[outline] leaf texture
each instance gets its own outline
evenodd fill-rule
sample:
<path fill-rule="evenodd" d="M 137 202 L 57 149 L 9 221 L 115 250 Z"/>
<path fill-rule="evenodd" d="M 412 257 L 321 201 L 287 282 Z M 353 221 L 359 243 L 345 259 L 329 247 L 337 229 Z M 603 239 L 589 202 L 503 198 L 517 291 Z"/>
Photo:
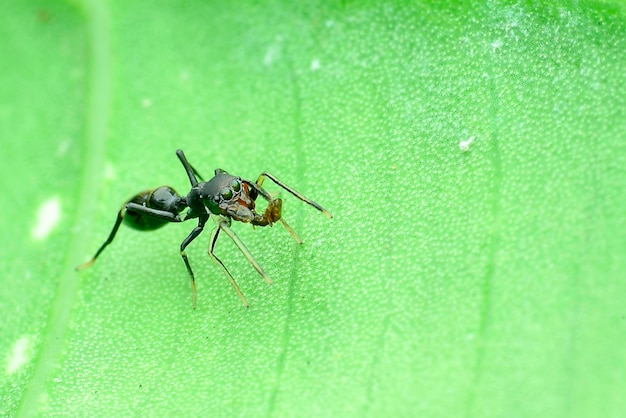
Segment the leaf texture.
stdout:
<path fill-rule="evenodd" d="M 262 2 L 66 2 L 45 0 L 14 3 L 1 15 L 0 120 L 4 160 L 0 168 L 4 203 L 0 260 L 5 269 L 0 290 L 0 347 L 6 358 L 0 380 L 0 414 L 11 416 L 74 415 L 238 416 L 619 417 L 625 409 L 626 278 L 626 18 L 623 7 L 609 2 L 482 2 L 467 6 L 425 2 Z M 174 152 L 179 147 L 206 178 L 218 167 L 253 181 L 265 169 L 329 209 L 332 221 L 283 192 L 284 216 L 306 242 L 298 246 L 281 227 L 232 226 L 275 283 L 268 287 L 227 238 L 219 240 L 216 252 L 237 279 L 251 306 L 245 309 L 207 253 L 208 230 L 187 249 L 198 283 L 198 310 L 192 310 L 187 276 L 178 247 L 194 226 L 190 221 L 146 234 L 122 228 L 115 241 L 91 268 L 77 274 L 73 268 L 92 255 L 108 234 L 122 202 L 140 191 L 167 184 L 186 194 L 188 182 Z"/>

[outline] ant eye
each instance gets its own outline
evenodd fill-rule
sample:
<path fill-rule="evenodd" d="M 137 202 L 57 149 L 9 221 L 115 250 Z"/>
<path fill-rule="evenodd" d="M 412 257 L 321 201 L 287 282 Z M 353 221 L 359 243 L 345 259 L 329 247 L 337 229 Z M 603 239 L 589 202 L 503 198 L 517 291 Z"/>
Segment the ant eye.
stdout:
<path fill-rule="evenodd" d="M 230 182 L 230 186 L 235 192 L 239 192 L 241 187 L 241 186 L 240 182 L 236 179 L 234 179 Z"/>
<path fill-rule="evenodd" d="M 233 196 L 233 192 L 230 188 L 226 187 L 220 191 L 221 196 L 226 200 L 230 200 Z"/>

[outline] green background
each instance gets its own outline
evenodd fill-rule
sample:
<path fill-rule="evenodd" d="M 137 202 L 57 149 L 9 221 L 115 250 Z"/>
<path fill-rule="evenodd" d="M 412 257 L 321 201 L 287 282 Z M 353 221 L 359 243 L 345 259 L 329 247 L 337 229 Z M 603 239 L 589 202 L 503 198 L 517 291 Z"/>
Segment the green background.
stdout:
<path fill-rule="evenodd" d="M 471 6 L 420 2 L 311 2 L 103 1 L 67 2 L 43 1 L 5 2 L 0 19 L 0 107 L 2 218 L 0 309 L 0 415 L 169 415 L 252 416 L 619 417 L 626 411 L 626 16 L 624 6 L 607 2 L 477 2 Z M 169 184 L 185 194 L 189 184 L 174 152 L 182 147 L 193 165 L 208 177 L 217 166 L 252 180 L 266 169 L 327 208 L 335 217 L 331 220 L 284 193 L 284 216 L 306 242 L 299 247 L 280 226 L 257 229 L 239 223 L 233 227 L 275 283 L 268 287 L 227 238 L 218 241 L 217 253 L 235 275 L 251 306 L 244 309 L 220 270 L 206 256 L 207 232 L 187 250 L 198 280 L 198 310 L 191 310 L 189 282 L 177 248 L 194 225 L 193 221 L 145 234 L 124 228 L 94 266 L 78 274 L 72 268 L 92 255 L 107 235 L 122 202 L 143 189 Z M 40 207 L 58 201 L 61 218 L 47 236 L 38 238 L 34 232 Z M 473 137 L 468 151 L 460 146 Z"/>

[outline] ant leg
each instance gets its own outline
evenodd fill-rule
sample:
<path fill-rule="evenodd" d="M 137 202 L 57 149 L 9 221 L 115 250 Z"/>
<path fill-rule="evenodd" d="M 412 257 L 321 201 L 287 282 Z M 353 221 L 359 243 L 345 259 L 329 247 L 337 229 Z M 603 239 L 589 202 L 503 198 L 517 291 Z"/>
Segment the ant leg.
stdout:
<path fill-rule="evenodd" d="M 125 209 L 126 208 L 122 208 L 119 212 L 117 216 L 116 221 L 107 239 L 101 246 L 97 251 L 93 258 L 82 264 L 74 268 L 77 272 L 92 265 L 103 250 L 113 241 L 118 230 L 123 220 Z"/>
<path fill-rule="evenodd" d="M 291 235 L 298 244 L 302 244 L 304 242 L 303 241 L 292 228 L 288 225 L 286 221 L 281 217 L 279 220 L 283 225 L 285 228 Z"/>
<path fill-rule="evenodd" d="M 181 149 L 176 150 L 176 154 L 181 162 L 186 171 L 192 187 L 193 187 L 197 186 L 198 182 L 196 176 L 200 177 L 195 169 L 190 165 Z"/>
<path fill-rule="evenodd" d="M 234 232 L 229 226 L 227 221 L 223 221 L 219 223 L 219 228 L 223 230 L 234 242 L 245 257 L 250 263 L 264 279 L 267 283 L 271 285 L 272 283 L 271 279 L 267 275 L 262 268 L 254 258 L 242 241 L 240 240 Z"/>
<path fill-rule="evenodd" d="M 192 171 L 197 178 L 201 181 L 204 181 L 204 179 L 202 175 L 191 165 L 189 164 L 190 168 L 191 166 Z"/>
<path fill-rule="evenodd" d="M 262 226 L 270 225 L 279 220 L 298 244 L 302 244 L 303 242 L 301 238 L 297 234 L 282 217 L 282 200 L 278 198 L 272 198 L 270 194 L 260 186 L 254 183 L 249 182 L 245 182 L 267 201 L 268 201 L 268 205 L 262 216 L 260 216 L 252 221 L 253 226 L 257 225 Z"/>
<path fill-rule="evenodd" d="M 208 251 L 208 254 L 215 263 L 221 267 L 242 303 L 246 307 L 250 306 L 249 305 L 235 280 L 221 260 L 214 254 L 214 251 L 218 236 L 219 236 L 220 228 L 216 227 L 212 234 L 211 241 Z"/>
<path fill-rule="evenodd" d="M 153 209 L 133 202 L 129 202 L 119 211 L 114 225 L 107 239 L 97 251 L 93 258 L 75 268 L 76 271 L 79 271 L 90 266 L 95 262 L 97 258 L 108 245 L 112 243 L 121 224 L 124 218 L 126 210 L 130 210 L 134 212 L 171 222 L 182 222 L 178 215 L 167 211 Z"/>
<path fill-rule="evenodd" d="M 256 184 L 260 190 L 264 181 L 266 177 L 273 181 L 276 184 L 297 198 L 306 203 L 312 206 L 324 214 L 328 219 L 332 218 L 332 215 L 317 203 L 307 198 L 289 186 L 287 185 L 271 174 L 265 171 L 257 178 Z M 261 193 L 265 198 L 265 194 Z"/>
<path fill-rule="evenodd" d="M 125 208 L 139 214 L 147 215 L 156 218 L 161 219 L 165 221 L 172 222 L 180 222 L 184 221 L 178 215 L 168 211 L 160 210 L 151 208 L 133 202 L 129 202 L 131 203 L 126 204 Z"/>
<path fill-rule="evenodd" d="M 182 242 L 180 248 L 180 253 L 183 260 L 186 266 L 189 275 L 191 280 L 192 298 L 192 303 L 193 309 L 196 309 L 196 292 L 195 277 L 189 263 L 188 258 L 184 250 L 203 230 L 205 222 L 208 218 L 208 214 L 204 216 L 200 217 L 198 225 L 192 231 Z"/>

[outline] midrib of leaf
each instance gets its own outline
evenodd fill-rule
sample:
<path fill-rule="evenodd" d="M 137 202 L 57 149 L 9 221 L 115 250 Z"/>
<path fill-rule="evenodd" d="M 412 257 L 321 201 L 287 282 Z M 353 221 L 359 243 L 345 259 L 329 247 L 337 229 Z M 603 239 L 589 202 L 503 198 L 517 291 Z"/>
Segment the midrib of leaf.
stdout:
<path fill-rule="evenodd" d="M 77 204 L 80 209 L 75 212 L 74 230 L 78 230 L 83 214 L 90 213 L 95 206 L 93 198 L 93 186 L 102 173 L 104 145 L 106 138 L 110 98 L 110 62 L 109 11 L 105 0 L 83 0 L 79 5 L 84 14 L 89 48 L 87 60 L 88 65 L 87 100 L 83 160 L 85 165 L 83 169 L 82 182 Z M 58 279 L 58 286 L 44 333 L 41 338 L 41 348 L 35 360 L 35 367 L 32 379 L 26 388 L 18 410 L 17 417 L 37 415 L 45 398 L 46 387 L 59 360 L 71 312 L 79 285 L 80 278 L 74 270 L 78 257 L 83 252 L 85 237 L 78 232 L 70 242 L 62 270 L 62 275 Z"/>

